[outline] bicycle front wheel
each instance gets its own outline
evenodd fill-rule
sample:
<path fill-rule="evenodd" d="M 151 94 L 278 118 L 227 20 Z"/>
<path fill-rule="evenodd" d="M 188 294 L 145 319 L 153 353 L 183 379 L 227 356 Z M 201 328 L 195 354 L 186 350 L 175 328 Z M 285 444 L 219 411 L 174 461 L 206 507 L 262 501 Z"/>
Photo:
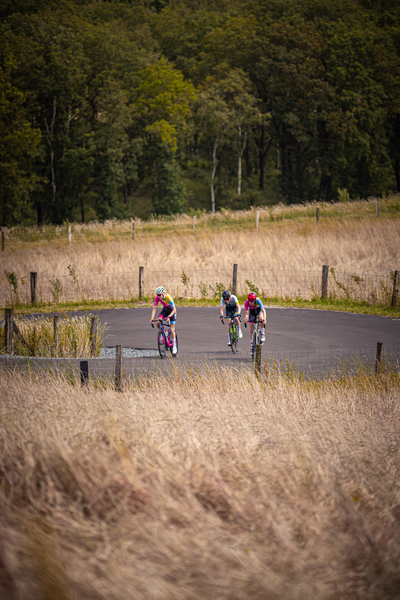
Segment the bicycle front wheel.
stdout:
<path fill-rule="evenodd" d="M 166 354 L 166 341 L 164 336 L 162 332 L 160 331 L 158 335 L 157 342 L 158 340 L 158 347 L 159 353 L 161 358 L 165 358 Z"/>
<path fill-rule="evenodd" d="M 231 323 L 230 330 L 230 335 L 231 349 L 233 353 L 236 353 L 237 351 L 238 331 L 238 328 L 236 323 L 232 321 Z"/>
<path fill-rule="evenodd" d="M 257 338 L 256 329 L 254 329 L 251 342 L 251 360 L 254 361 L 255 356 L 256 342 Z"/>

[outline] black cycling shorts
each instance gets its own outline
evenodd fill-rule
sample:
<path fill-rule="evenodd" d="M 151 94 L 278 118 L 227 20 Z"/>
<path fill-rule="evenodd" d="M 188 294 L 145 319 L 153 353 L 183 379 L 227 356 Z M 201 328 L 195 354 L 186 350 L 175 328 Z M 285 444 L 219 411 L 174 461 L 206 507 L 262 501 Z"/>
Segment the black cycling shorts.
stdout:
<path fill-rule="evenodd" d="M 164 318 L 168 318 L 173 309 L 172 308 L 171 306 L 164 306 L 162 310 L 158 315 Z M 175 314 L 170 318 L 170 322 L 173 323 L 177 322 L 176 321 L 177 313 L 176 311 Z"/>
<path fill-rule="evenodd" d="M 236 307 L 232 310 L 228 310 L 227 306 L 226 308 L 226 319 L 233 319 L 236 312 Z"/>
<path fill-rule="evenodd" d="M 256 318 L 260 313 L 262 308 L 258 307 L 254 309 L 249 309 L 249 322 L 251 323 L 255 323 L 256 319 Z"/>

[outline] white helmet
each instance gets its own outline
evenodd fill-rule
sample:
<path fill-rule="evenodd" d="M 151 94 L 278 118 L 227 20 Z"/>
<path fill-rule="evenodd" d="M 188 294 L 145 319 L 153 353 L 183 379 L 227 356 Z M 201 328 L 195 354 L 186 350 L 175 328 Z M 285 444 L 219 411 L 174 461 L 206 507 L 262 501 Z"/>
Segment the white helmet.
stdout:
<path fill-rule="evenodd" d="M 156 288 L 155 292 L 157 295 L 162 294 L 166 292 L 165 288 L 162 286 L 160 286 Z"/>

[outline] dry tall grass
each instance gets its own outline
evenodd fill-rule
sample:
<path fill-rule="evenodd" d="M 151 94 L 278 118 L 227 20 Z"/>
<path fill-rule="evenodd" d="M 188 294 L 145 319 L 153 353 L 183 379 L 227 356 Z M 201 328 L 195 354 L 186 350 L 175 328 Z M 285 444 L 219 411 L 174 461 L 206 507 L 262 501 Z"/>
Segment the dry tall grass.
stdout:
<path fill-rule="evenodd" d="M 19 279 L 32 271 L 37 271 L 40 277 L 49 278 L 68 276 L 68 265 L 72 266 L 77 274 L 134 273 L 136 277 L 139 265 L 144 266 L 147 271 L 188 271 L 202 269 L 232 269 L 232 264 L 237 262 L 241 266 L 263 267 L 273 270 L 320 270 L 322 264 L 328 264 L 343 272 L 387 274 L 400 267 L 400 219 L 384 217 L 377 219 L 373 217 L 346 221 L 334 219 L 321 222 L 317 225 L 314 221 L 284 222 L 261 228 L 258 233 L 250 230 L 227 230 L 211 232 L 201 232 L 196 235 L 168 233 L 137 238 L 134 242 L 127 240 L 91 243 L 84 241 L 70 245 L 58 245 L 54 242 L 44 242 L 39 246 L 34 244 L 28 253 L 26 247 L 1 253 L 1 272 L 14 272 Z"/>
<path fill-rule="evenodd" d="M 198 374 L 185 379 L 178 372 L 169 379 L 147 381 L 118 394 L 110 388 L 81 390 L 60 379 L 40 380 L 1 376 L 0 390 L 0 597 L 8 600 L 65 599 L 93 600 L 162 599 L 274 599 L 278 600 L 333 599 L 398 599 L 400 587 L 400 388 L 398 378 L 309 385 L 279 381 L 275 386 L 263 387 L 254 379 L 238 374 L 233 378 Z"/>

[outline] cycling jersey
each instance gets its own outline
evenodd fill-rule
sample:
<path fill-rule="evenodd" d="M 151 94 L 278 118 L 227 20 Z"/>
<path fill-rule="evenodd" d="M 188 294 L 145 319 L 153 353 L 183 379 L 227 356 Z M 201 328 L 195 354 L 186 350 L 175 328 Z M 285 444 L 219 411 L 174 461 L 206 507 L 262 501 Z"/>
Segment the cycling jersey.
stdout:
<path fill-rule="evenodd" d="M 155 308 L 160 302 L 163 306 L 162 310 L 158 317 L 165 318 L 170 318 L 171 325 L 176 322 L 177 314 L 177 310 L 171 318 L 170 315 L 173 310 L 175 306 L 174 302 L 172 298 L 169 294 L 165 294 L 165 299 L 156 295 L 154 304 Z"/>
<path fill-rule="evenodd" d="M 221 299 L 220 306 L 224 306 L 225 305 L 227 311 L 228 311 L 232 312 L 236 307 L 236 306 L 238 303 L 237 297 L 235 295 L 231 295 L 229 301 L 224 300 L 224 299 L 222 296 Z"/>
<path fill-rule="evenodd" d="M 255 298 L 257 299 L 253 302 L 250 302 L 247 298 L 244 305 L 245 311 L 250 310 L 248 309 L 253 310 L 258 309 L 258 311 L 262 309 L 263 307 L 263 305 L 260 299 L 259 298 Z"/>
<path fill-rule="evenodd" d="M 155 298 L 154 306 L 156 306 L 160 303 L 165 307 L 170 306 L 172 310 L 175 306 L 174 302 L 172 298 L 169 294 L 166 294 L 164 299 L 161 298 L 163 297 L 157 296 Z"/>

